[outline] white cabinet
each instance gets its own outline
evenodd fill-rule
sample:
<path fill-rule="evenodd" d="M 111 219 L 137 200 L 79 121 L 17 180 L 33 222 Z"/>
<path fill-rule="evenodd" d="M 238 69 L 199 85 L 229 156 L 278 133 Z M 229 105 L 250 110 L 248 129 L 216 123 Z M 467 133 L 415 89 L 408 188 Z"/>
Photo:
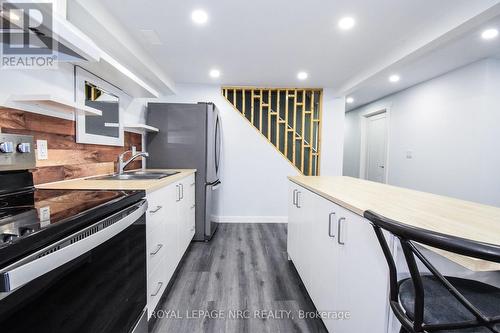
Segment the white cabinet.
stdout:
<path fill-rule="evenodd" d="M 346 218 L 340 221 L 340 232 L 337 236 L 340 243 L 338 247 L 337 280 L 336 296 L 338 300 L 337 308 L 350 311 L 350 320 L 335 321 L 336 332 L 387 332 L 388 328 L 389 308 L 388 296 L 389 290 L 388 270 L 386 261 L 374 232 L 372 225 L 364 218 L 340 207 L 340 218 Z"/>
<path fill-rule="evenodd" d="M 195 199 L 194 195 L 195 183 L 194 174 L 181 180 L 176 186 L 177 195 L 176 199 L 177 207 L 177 221 L 176 225 L 178 226 L 177 233 L 179 244 L 177 255 L 177 259 L 180 260 L 191 242 L 195 232 L 195 220 L 194 216 L 195 208 Z"/>
<path fill-rule="evenodd" d="M 147 267 L 148 319 L 157 305 L 160 299 L 190 243 L 194 235 L 195 216 L 194 173 L 174 183 L 147 194 L 147 198 L 149 206 L 146 218 L 146 225 Z"/>
<path fill-rule="evenodd" d="M 367 220 L 312 192 L 291 182 L 289 193 L 289 216 L 288 253 L 296 268 L 318 311 L 329 312 L 330 319 L 323 319 L 329 332 L 340 333 L 363 332 L 386 332 L 389 313 L 388 296 L 388 280 L 387 265 L 371 225 Z M 339 315 L 349 314 L 350 318 L 346 320 L 336 319 L 334 312 L 343 312 Z"/>
<path fill-rule="evenodd" d="M 288 248 L 288 254 L 291 260 L 295 263 L 297 263 L 296 267 L 299 272 L 303 279 L 305 278 L 305 273 L 304 269 L 305 265 L 304 261 L 305 257 L 303 250 L 298 246 L 300 245 L 299 238 L 303 237 L 302 230 L 304 215 L 304 211 L 298 202 L 300 198 L 300 187 L 292 184 L 290 189 L 289 200 L 291 204 L 289 208 L 288 240 L 289 247 Z"/>

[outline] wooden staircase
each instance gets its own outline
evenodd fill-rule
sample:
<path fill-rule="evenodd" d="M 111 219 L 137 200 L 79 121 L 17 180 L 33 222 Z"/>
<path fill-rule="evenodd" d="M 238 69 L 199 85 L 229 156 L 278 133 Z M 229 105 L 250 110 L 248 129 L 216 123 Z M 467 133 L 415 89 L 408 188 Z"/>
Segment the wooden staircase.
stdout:
<path fill-rule="evenodd" d="M 319 175 L 321 124 L 321 107 L 322 89 L 292 88 L 267 88 L 245 87 L 223 87 L 222 92 L 227 101 L 251 124 L 285 157 L 303 174 L 314 176 Z"/>

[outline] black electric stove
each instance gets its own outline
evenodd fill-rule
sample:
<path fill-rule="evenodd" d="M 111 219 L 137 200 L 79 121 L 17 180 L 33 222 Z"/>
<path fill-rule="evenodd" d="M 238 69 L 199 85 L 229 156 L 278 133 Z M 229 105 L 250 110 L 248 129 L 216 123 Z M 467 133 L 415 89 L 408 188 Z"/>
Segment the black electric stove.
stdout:
<path fill-rule="evenodd" d="M 96 220 L 104 218 L 108 215 L 141 200 L 144 196 L 144 191 L 108 191 L 56 190 L 41 190 L 31 189 L 0 196 L 0 268 L 29 253 L 33 252 L 58 239 L 85 227 Z"/>
<path fill-rule="evenodd" d="M 43 190 L 34 188 L 32 174 L 29 169 L 34 168 L 33 137 L 4 134 L 0 134 L 0 326 L 3 331 L 14 333 L 43 333 L 64 332 L 68 333 L 147 332 L 146 312 L 146 243 L 145 212 L 147 208 L 144 191 L 76 190 Z"/>

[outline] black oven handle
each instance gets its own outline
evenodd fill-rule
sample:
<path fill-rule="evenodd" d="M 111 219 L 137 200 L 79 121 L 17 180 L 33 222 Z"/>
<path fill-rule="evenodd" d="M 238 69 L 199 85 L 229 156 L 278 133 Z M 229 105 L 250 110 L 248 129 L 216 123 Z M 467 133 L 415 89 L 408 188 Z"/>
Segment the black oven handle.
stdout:
<path fill-rule="evenodd" d="M 0 271 L 0 292 L 10 292 L 63 265 L 75 259 L 112 238 L 130 226 L 140 218 L 147 211 L 147 201 L 143 200 L 123 210 L 82 230 L 44 248 L 12 264 Z"/>

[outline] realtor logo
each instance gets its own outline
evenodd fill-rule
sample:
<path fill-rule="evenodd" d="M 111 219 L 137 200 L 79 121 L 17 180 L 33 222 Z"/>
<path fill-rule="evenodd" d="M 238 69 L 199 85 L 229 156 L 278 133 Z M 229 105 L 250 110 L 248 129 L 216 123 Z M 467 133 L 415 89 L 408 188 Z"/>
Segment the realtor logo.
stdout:
<path fill-rule="evenodd" d="M 2 69 L 15 68 L 28 69 L 55 68 L 57 64 L 55 47 L 57 43 L 52 39 L 53 29 L 53 4 L 50 2 L 26 2 L 4 1 L 1 5 L 1 65 Z"/>

